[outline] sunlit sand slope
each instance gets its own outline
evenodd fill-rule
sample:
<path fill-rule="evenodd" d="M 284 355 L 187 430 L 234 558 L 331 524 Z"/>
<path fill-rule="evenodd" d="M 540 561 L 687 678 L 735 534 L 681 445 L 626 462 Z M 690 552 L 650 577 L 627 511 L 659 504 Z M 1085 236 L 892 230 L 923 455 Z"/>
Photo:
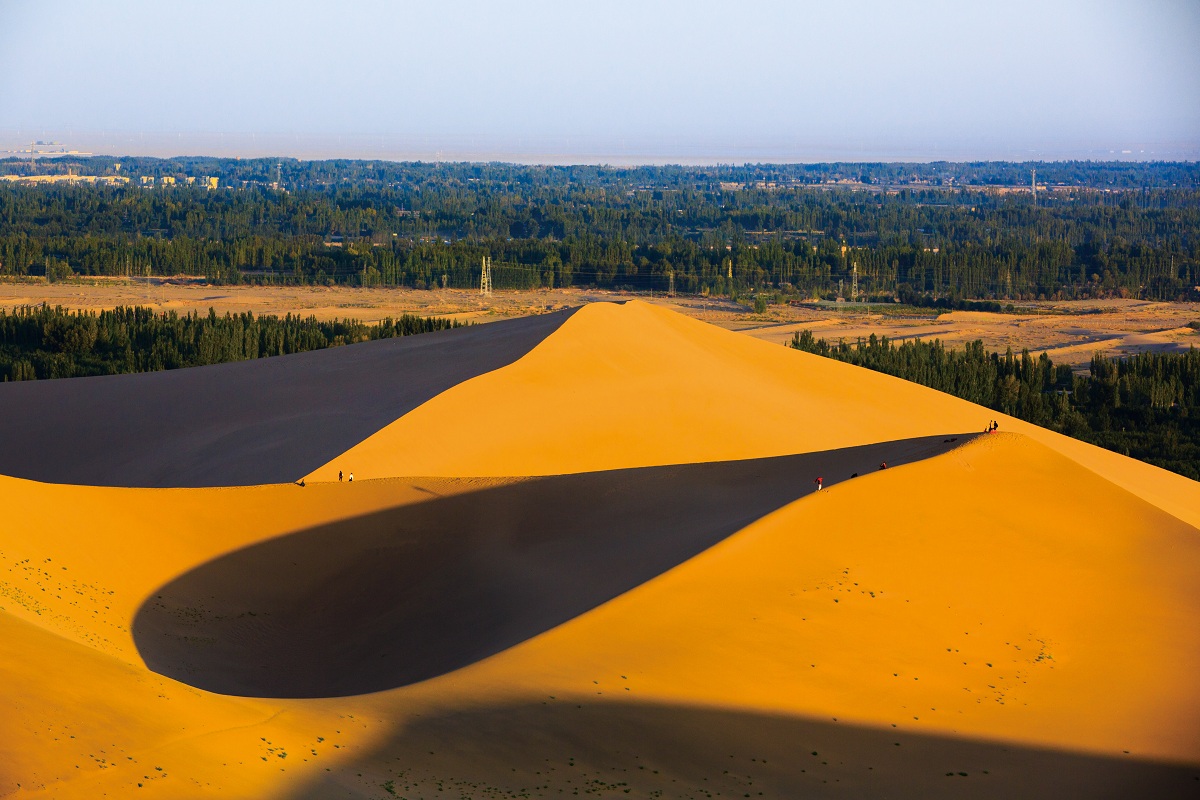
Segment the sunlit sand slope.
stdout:
<path fill-rule="evenodd" d="M 477 667 L 538 685 L 582 678 L 570 687 L 583 694 L 805 714 L 855 724 L 1000 738 L 1030 744 L 1184 760 L 1200 760 L 1200 590 L 1200 532 L 1024 436 L 1003 434 L 980 438 L 946 455 L 848 481 L 784 507 L 687 562 L 592 612 Z"/>
<path fill-rule="evenodd" d="M 599 303 L 581 309 L 527 355 L 506 368 L 466 381 L 434 398 L 308 475 L 309 480 L 334 480 L 340 468 L 367 477 L 406 475 L 544 475 L 652 465 L 752 458 L 833 449 L 887 440 L 981 430 L 993 417 L 1002 419 L 1002 429 L 1020 431 L 1067 455 L 1195 526 L 1200 526 L 1200 483 L 1053 433 L 916 384 L 734 333 L 634 300 L 622 305 Z"/>
<path fill-rule="evenodd" d="M 967 791 L 944 774 L 967 772 L 971 796 L 1187 795 L 1200 771 L 1196 576 L 1200 570 L 1198 532 L 1028 438 L 1005 434 L 978 438 L 963 449 L 838 483 L 818 494 L 792 477 L 814 465 L 787 459 L 702 467 L 571 476 L 539 493 L 540 481 L 429 479 L 217 490 L 121 491 L 0 481 L 5 499 L 25 498 L 0 537 L 2 575 L 0 790 L 44 797 L 126 796 L 139 782 L 147 796 L 381 797 L 387 785 L 429 798 L 448 786 L 471 797 L 493 790 L 548 797 L 579 789 L 640 797 L 763 791 L 769 796 L 887 794 L 902 797 L 955 796 Z M 374 526 L 407 507 L 427 516 L 495 521 L 500 533 L 458 573 L 432 542 L 391 563 L 404 584 L 423 572 L 460 577 L 421 599 L 447 635 L 471 635 L 480 616 L 492 630 L 521 625 L 532 638 L 423 683 L 364 696 L 305 700 L 247 699 L 210 694 L 145 670 L 131 632 L 138 609 L 152 608 L 177 578 L 258 548 L 333 526 L 339 534 L 327 540 L 389 564 Z M 338 579 L 299 589 L 344 612 L 346 636 L 378 620 L 387 585 L 344 571 Z M 660 573 L 588 612 L 555 567 L 574 566 L 584 590 L 650 555 Z M 436 641 L 413 638 L 396 648 L 383 630 L 357 663 L 326 653 L 342 670 L 372 673 L 371 656 L 383 652 L 402 669 Z M 590 529 L 570 524 L 570 499 L 602 488 L 610 480 L 611 523 Z M 250 597 L 294 594 L 295 572 L 261 563 Z M 687 537 L 741 511 L 748 525 L 699 553 Z M 663 499 L 661 518 L 622 534 L 620 508 L 652 517 L 655 494 Z M 218 601 L 226 618 L 257 611 L 237 586 Z M 647 551 L 637 538 L 665 536 L 666 551 Z M 858 462 L 841 454 L 819 457 L 845 471 Z M 207 609 L 174 607 L 185 627 Z M 282 682 L 307 664 L 275 663 Z M 484 606 L 456 617 L 460 596 Z M 534 620 L 544 604 L 567 621 Z M 531 586 L 542 603 L 523 606 Z"/>
<path fill-rule="evenodd" d="M 111 486 L 164 487 L 232 486 L 293 481 L 430 398 L 464 380 L 511 363 L 552 332 L 570 315 L 569 311 L 481 326 L 371 342 L 266 359 L 142 374 L 0 384 L 0 474 L 51 482 Z"/>
<path fill-rule="evenodd" d="M 207 796 L 274 797 L 295 781 L 278 767 L 293 766 L 274 757 L 275 741 L 315 743 L 318 735 L 337 742 L 335 714 L 317 720 L 303 709 L 284 709 L 250 700 L 209 695 L 123 662 L 0 612 L 0 796 L 53 798 L 196 797 Z"/>
<path fill-rule="evenodd" d="M 176 797 L 282 797 L 307 773 L 334 765 L 354 744 L 379 733 L 345 717 L 356 709 L 319 703 L 292 704 L 223 697 L 147 671 L 130 633 L 136 612 L 158 587 L 197 565 L 270 537 L 427 498 L 430 486 L 387 482 L 299 487 L 290 484 L 248 488 L 152 490 L 51 485 L 0 477 L 0 502 L 8 511 L 0 531 L 0 796 L 79 798 L 142 796 Z M 431 485 L 441 495 L 473 491 L 496 481 L 447 481 Z"/>
<path fill-rule="evenodd" d="M 435 714 L 425 707 L 358 764 L 380 785 L 389 780 L 424 797 L 448 786 L 471 794 L 490 788 L 552 797 L 560 788 L 686 797 L 722 795 L 889 797 L 1189 797 L 1200 778 L 1200 636 L 1194 623 L 1200 611 L 1200 538 L 1197 531 L 1025 436 L 1003 434 L 979 439 L 954 453 L 848 481 L 784 507 L 673 570 L 543 635 L 466 669 L 413 689 L 376 697 L 374 708 L 402 709 L 412 697 L 438 698 Z M 306 798 L 347 782 L 319 779 Z"/>

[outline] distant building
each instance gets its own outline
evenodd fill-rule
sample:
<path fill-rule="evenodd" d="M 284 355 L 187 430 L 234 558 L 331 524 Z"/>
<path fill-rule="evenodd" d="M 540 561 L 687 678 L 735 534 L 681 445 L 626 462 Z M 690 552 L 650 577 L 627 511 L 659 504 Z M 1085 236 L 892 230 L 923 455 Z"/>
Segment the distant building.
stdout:
<path fill-rule="evenodd" d="M 141 176 L 140 181 L 143 186 L 152 186 L 155 180 L 153 176 Z"/>
<path fill-rule="evenodd" d="M 205 176 L 200 180 L 206 187 L 211 190 L 217 189 L 219 180 L 217 177 Z"/>
<path fill-rule="evenodd" d="M 173 185 L 176 183 L 176 179 L 171 176 L 165 176 L 161 178 L 161 185 Z"/>
<path fill-rule="evenodd" d="M 18 175 L 0 175 L 0 180 L 26 185 L 50 184 L 55 183 L 78 183 L 116 185 L 128 184 L 129 178 L 122 176 L 94 176 L 69 174 L 67 175 L 34 175 L 30 176 Z"/>

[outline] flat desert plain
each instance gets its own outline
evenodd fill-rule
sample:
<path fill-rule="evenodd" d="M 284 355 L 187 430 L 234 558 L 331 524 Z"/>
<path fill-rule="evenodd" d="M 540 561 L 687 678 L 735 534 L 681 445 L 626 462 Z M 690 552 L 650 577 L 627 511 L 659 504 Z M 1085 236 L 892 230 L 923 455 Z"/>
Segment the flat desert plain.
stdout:
<path fill-rule="evenodd" d="M 1001 415 L 999 434 L 977 434 L 996 413 L 933 390 L 733 332 L 654 303 L 593 303 L 536 317 L 273 359 L 157 374 L 0 385 L 7 441 L 68 440 L 54 458 L 8 458 L 0 485 L 0 795 L 25 798 L 842 797 L 1197 797 L 1200 787 L 1200 483 Z M 262 389 L 261 370 L 276 370 L 275 394 Z"/>
<path fill-rule="evenodd" d="M 575 307 L 592 302 L 638 299 L 771 342 L 786 344 L 795 332 L 809 328 L 819 338 L 852 342 L 874 334 L 898 341 L 939 339 L 952 349 L 979 338 L 989 350 L 1047 352 L 1054 361 L 1084 370 L 1096 351 L 1113 357 L 1142 352 L 1178 352 L 1200 344 L 1200 331 L 1188 325 L 1200 322 L 1200 303 L 1176 303 L 1125 299 L 1018 303 L 1015 313 L 908 311 L 901 315 L 887 305 L 770 306 L 765 314 L 755 314 L 746 306 L 726 299 L 680 295 L 676 297 L 581 289 L 497 291 L 489 299 L 467 289 L 428 290 L 336 287 L 212 286 L 192 278 L 138 280 L 96 279 L 86 283 L 0 283 L 0 308 L 46 303 L 76 309 L 98 310 L 134 304 L 183 313 L 209 311 L 283 315 L 289 313 L 326 319 L 352 317 L 369 323 L 407 313 L 485 322 Z"/>

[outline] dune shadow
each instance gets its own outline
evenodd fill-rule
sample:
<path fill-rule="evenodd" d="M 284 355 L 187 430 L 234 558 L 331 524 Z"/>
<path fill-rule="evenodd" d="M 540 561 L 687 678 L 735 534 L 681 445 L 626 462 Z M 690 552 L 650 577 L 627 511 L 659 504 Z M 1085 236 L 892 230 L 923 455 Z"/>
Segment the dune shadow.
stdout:
<path fill-rule="evenodd" d="M 574 308 L 542 315 L 260 359 L 156 372 L 78 378 L 0 383 L 0 474 L 52 483 L 156 488 L 248 485 L 292 482 L 347 450 L 420 405 L 460 383 L 515 362 L 555 332 L 575 312 Z"/>
<path fill-rule="evenodd" d="M 624 701 L 578 701 L 546 697 L 542 702 L 450 712 L 409 722 L 367 755 L 323 774 L 293 794 L 294 800 L 385 796 L 382 787 L 389 782 L 397 796 L 546 797 L 581 794 L 610 797 L 655 798 L 751 797 L 780 798 L 1066 798 L 1191 798 L 1200 793 L 1200 766 L 1165 764 L 1127 755 L 1089 755 L 1034 746 L 859 726 L 834 721 Z"/>
<path fill-rule="evenodd" d="M 355 695 L 402 686 L 449 672 L 501 651 L 568 620 L 668 570 L 773 511 L 814 490 L 813 477 L 823 475 L 828 486 L 886 463 L 895 466 L 933 456 L 957 445 L 946 435 L 783 457 L 620 470 L 532 479 L 471 493 L 431 499 L 276 537 L 205 563 L 156 590 L 136 614 L 132 631 L 139 652 L 151 670 L 207 691 L 246 696 L 301 698 Z"/>

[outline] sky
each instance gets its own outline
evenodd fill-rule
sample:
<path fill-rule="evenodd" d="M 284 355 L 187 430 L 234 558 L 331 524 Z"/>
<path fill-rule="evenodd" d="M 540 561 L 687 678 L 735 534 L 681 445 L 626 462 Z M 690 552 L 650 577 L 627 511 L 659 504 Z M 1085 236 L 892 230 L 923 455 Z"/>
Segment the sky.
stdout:
<path fill-rule="evenodd" d="M 27 146 L 35 139 L 59 141 L 71 148 L 116 154 L 479 159 L 594 163 L 1083 158 L 1200 159 L 1200 0 L 1030 0 L 934 2 L 856 0 L 779 2 L 500 0 L 289 2 L 0 0 L 0 150 Z"/>

